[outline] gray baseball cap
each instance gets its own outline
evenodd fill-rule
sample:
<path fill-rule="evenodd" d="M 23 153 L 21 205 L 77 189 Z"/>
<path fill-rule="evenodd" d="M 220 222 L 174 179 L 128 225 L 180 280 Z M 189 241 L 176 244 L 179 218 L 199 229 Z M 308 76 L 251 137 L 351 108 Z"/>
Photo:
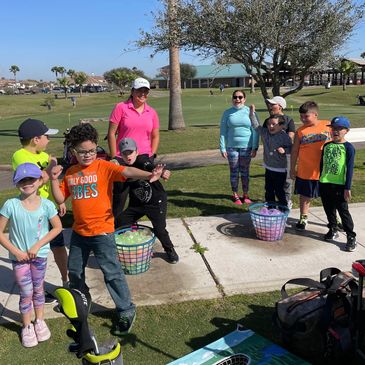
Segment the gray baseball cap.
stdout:
<path fill-rule="evenodd" d="M 123 153 L 125 151 L 136 151 L 137 149 L 137 145 L 134 139 L 130 138 L 122 138 L 119 143 L 119 147 L 120 153 Z"/>

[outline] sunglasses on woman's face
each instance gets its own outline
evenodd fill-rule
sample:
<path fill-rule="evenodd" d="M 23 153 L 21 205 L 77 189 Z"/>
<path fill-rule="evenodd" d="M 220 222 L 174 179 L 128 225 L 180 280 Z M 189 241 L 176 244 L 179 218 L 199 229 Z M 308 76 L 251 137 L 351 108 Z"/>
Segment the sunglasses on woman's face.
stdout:
<path fill-rule="evenodd" d="M 235 95 L 231 98 L 236 99 L 242 100 L 244 97 L 241 95 Z"/>

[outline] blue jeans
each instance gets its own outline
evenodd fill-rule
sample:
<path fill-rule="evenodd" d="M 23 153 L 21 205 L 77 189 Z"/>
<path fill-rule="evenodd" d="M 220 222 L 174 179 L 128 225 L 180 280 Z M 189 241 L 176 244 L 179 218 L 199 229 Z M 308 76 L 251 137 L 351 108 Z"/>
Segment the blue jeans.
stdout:
<path fill-rule="evenodd" d="M 106 286 L 115 304 L 119 316 L 126 316 L 130 318 L 135 313 L 135 306 L 132 302 L 128 285 L 117 257 L 117 251 L 115 241 L 114 234 L 109 234 L 94 236 L 82 236 L 73 231 L 71 239 L 68 263 L 70 287 L 81 291 L 88 294 L 89 289 L 85 281 L 85 269 L 91 251 L 92 251 L 103 273 Z"/>

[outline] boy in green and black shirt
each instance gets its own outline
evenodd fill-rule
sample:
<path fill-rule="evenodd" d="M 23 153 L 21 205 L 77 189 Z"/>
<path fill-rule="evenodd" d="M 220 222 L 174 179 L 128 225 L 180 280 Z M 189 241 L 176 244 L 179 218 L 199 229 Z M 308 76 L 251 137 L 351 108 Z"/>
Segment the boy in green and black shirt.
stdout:
<path fill-rule="evenodd" d="M 354 225 L 348 206 L 348 202 L 351 198 L 351 187 L 354 165 L 355 150 L 352 144 L 345 140 L 345 136 L 348 132 L 350 127 L 350 121 L 345 117 L 339 116 L 332 119 L 330 124 L 332 137 L 332 141 L 325 144 L 322 153 L 320 168 L 320 194 L 323 206 L 327 217 L 329 230 L 324 237 L 325 240 L 331 240 L 338 237 L 336 215 L 336 209 L 340 216 L 344 230 L 347 236 L 347 243 L 345 249 L 353 252 L 356 248 L 356 233 L 353 231 Z"/>

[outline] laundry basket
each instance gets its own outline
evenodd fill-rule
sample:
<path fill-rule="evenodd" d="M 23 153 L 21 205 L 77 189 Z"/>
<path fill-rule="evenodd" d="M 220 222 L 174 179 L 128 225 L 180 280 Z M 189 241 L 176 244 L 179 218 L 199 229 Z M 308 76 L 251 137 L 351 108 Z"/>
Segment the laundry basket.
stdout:
<path fill-rule="evenodd" d="M 249 205 L 249 211 L 252 222 L 255 229 L 257 238 L 266 241 L 272 241 L 281 240 L 283 236 L 288 215 L 290 210 L 287 207 L 276 204 L 262 203 L 258 203 Z"/>
<path fill-rule="evenodd" d="M 133 275 L 145 272 L 149 269 L 153 252 L 153 248 L 156 238 L 151 228 L 141 225 L 135 225 L 124 229 L 117 230 L 115 233 L 115 237 L 118 254 L 118 258 L 121 264 L 121 267 L 125 274 Z"/>

